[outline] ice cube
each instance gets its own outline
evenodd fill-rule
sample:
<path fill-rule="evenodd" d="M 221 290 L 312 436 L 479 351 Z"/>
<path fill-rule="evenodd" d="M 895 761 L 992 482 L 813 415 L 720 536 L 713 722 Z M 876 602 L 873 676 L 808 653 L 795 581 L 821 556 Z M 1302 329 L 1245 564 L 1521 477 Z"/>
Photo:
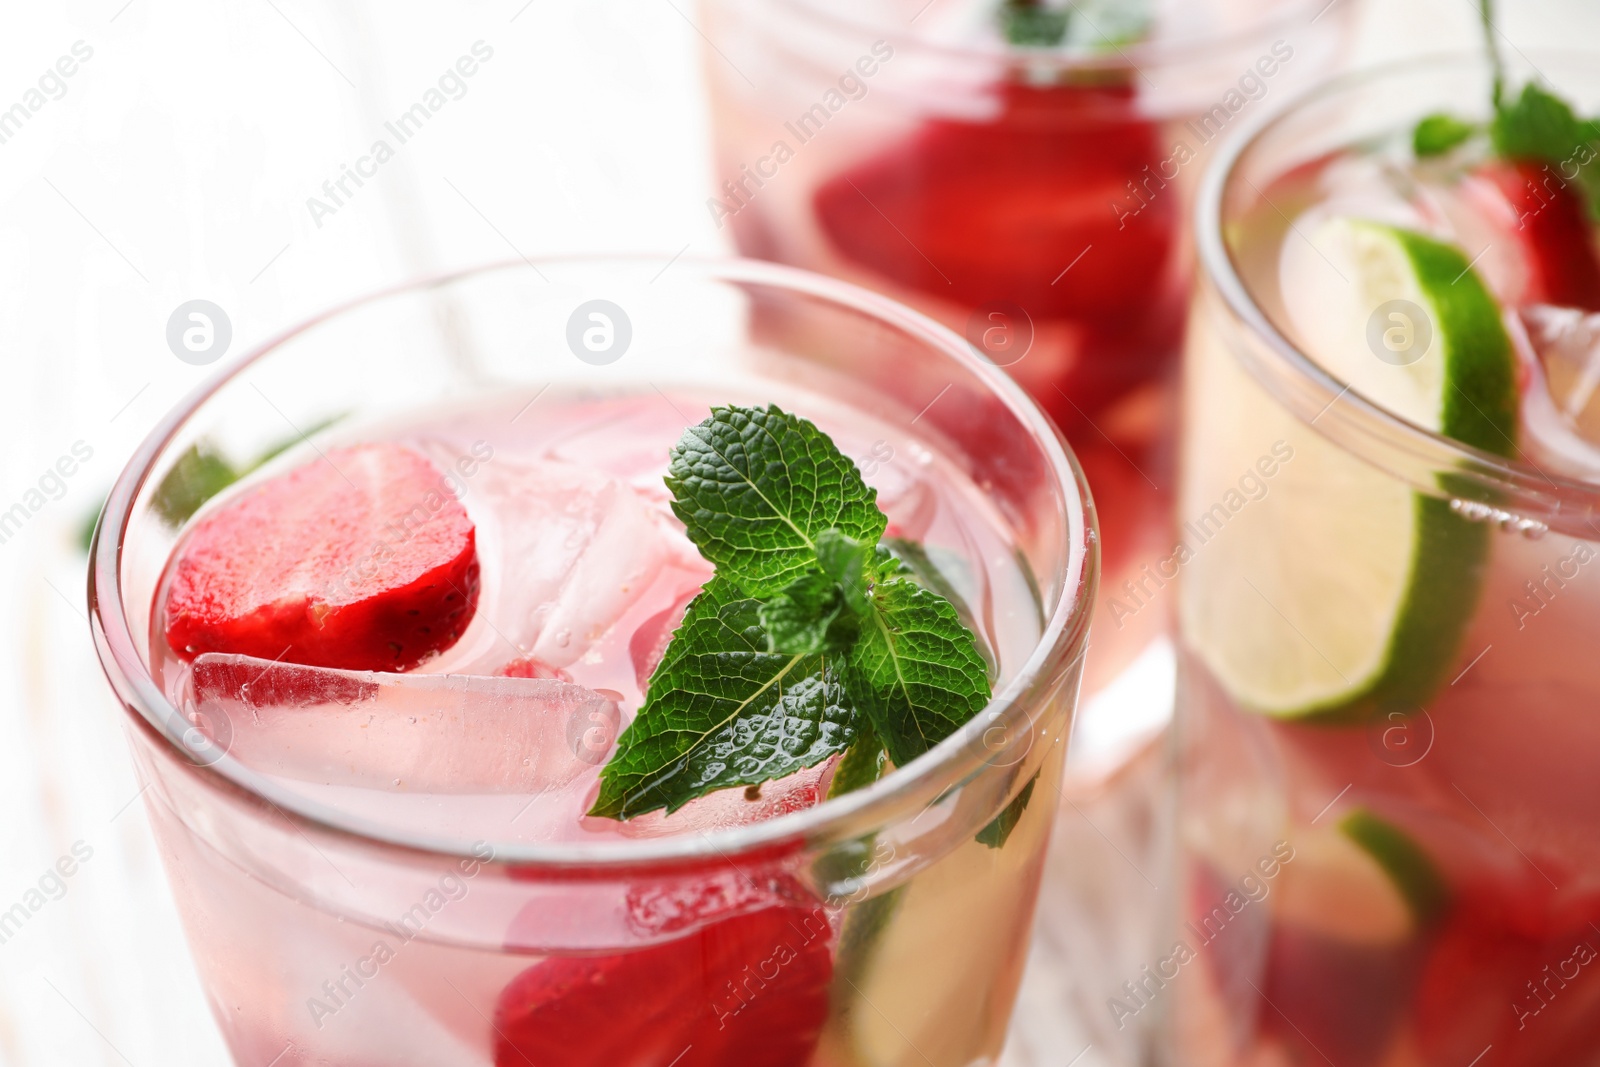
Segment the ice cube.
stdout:
<path fill-rule="evenodd" d="M 708 570 L 669 515 L 623 481 L 561 462 L 499 460 L 482 468 L 477 486 L 477 511 L 489 528 L 485 549 L 497 565 L 486 569 L 487 605 L 479 605 L 498 634 L 550 667 L 566 669 L 586 655 L 598 640 L 622 618 L 665 569 Z"/>
<path fill-rule="evenodd" d="M 191 719 L 212 743 L 258 771 L 297 781 L 410 793 L 542 793 L 567 787 L 583 788 L 608 756 L 622 725 L 620 708 L 608 695 L 555 679 L 347 671 L 267 661 L 247 656 L 204 654 L 195 661 L 191 675 Z"/>
<path fill-rule="evenodd" d="M 1600 444 L 1600 335 L 1600 314 L 1589 314 L 1577 309 L 1536 306 L 1524 311 L 1522 318 L 1530 342 L 1542 368 L 1546 391 L 1556 411 L 1568 426 L 1587 440 Z"/>
<path fill-rule="evenodd" d="M 1522 423 L 1525 441 L 1535 463 L 1567 475 L 1591 479 L 1600 474 L 1600 316 L 1575 309 L 1535 305 L 1523 310 L 1512 334 L 1524 348 L 1528 380 L 1522 390 Z"/>
<path fill-rule="evenodd" d="M 1324 220 L 1341 217 L 1358 218 L 1422 232 L 1461 248 L 1494 296 L 1506 307 L 1527 304 L 1534 274 L 1520 216 L 1500 185 L 1486 174 L 1463 169 L 1457 160 L 1419 163 L 1383 153 L 1339 159 L 1327 165 L 1316 180 L 1314 202 L 1305 204 L 1293 225 L 1299 235 L 1285 241 L 1283 264 L 1304 260 L 1303 268 L 1279 278 L 1285 293 L 1334 291 L 1332 282 L 1347 283 L 1348 269 L 1341 264 L 1335 268 L 1311 245 Z M 1275 191 L 1273 205 L 1296 217 L 1297 198 L 1293 192 Z M 1322 288 L 1305 289 L 1308 282 L 1322 282 Z M 1318 333 L 1305 334 L 1314 341 Z"/>
<path fill-rule="evenodd" d="M 887 536 L 920 541 L 925 539 L 938 514 L 940 505 L 938 491 L 924 475 L 926 468 L 918 460 L 918 450 L 903 447 L 904 462 L 897 464 L 885 464 L 874 480 L 878 504 L 888 518 Z"/>
<path fill-rule="evenodd" d="M 1461 173 L 1452 168 L 1441 172 L 1425 171 L 1417 189 L 1419 201 L 1429 207 L 1430 222 L 1438 224 L 1425 227 L 1431 232 L 1456 244 L 1473 263 L 1473 268 L 1502 305 L 1513 307 L 1528 303 L 1534 284 L 1534 269 L 1522 219 L 1500 185 L 1486 174 Z"/>
<path fill-rule="evenodd" d="M 722 789 L 691 801 L 669 815 L 659 809 L 622 822 L 588 816 L 583 817 L 583 825 L 590 830 L 607 831 L 623 837 L 648 838 L 707 832 L 761 822 L 815 806 L 821 802 L 835 762 L 830 760 L 815 767 L 804 769 L 783 778 L 767 782 L 756 788 L 732 788 Z"/>

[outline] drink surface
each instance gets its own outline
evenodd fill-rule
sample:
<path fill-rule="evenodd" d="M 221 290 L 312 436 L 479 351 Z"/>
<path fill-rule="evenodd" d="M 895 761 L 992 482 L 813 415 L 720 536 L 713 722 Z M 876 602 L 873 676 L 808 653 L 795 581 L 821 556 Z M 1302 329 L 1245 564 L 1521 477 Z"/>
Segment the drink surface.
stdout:
<path fill-rule="evenodd" d="M 1169 952 L 1107 1007 L 1122 1022 L 1157 1004 L 1175 1021 L 1166 1055 L 1175 1063 L 1556 1064 L 1590 1061 L 1600 1050 L 1600 983 L 1588 972 L 1600 949 L 1600 790 L 1592 770 L 1600 673 L 1591 648 L 1600 616 L 1600 531 L 1558 530 L 1474 499 L 1453 499 L 1449 471 L 1420 486 L 1372 466 L 1282 407 L 1240 363 L 1212 294 L 1204 295 L 1190 346 L 1186 471 L 1179 506 L 1184 577 L 1179 828 L 1185 886 Z M 1360 395 L 1427 429 L 1435 413 L 1392 383 L 1424 353 L 1473 343 L 1452 332 L 1461 307 L 1381 308 L 1348 324 L 1335 321 L 1398 228 L 1442 245 L 1463 266 L 1420 291 L 1460 295 L 1480 281 L 1510 341 L 1504 423 L 1476 445 L 1539 472 L 1600 485 L 1593 384 L 1600 372 L 1600 242 L 1577 187 L 1536 164 L 1507 163 L 1468 148 L 1419 161 L 1408 130 L 1311 161 L 1266 187 L 1226 238 L 1252 298 L 1295 345 Z M 1253 651 L 1236 634 L 1273 630 Z"/>
<path fill-rule="evenodd" d="M 417 831 L 463 838 L 554 842 L 691 833 L 768 818 L 819 803 L 832 763 L 750 791 L 727 790 L 694 802 L 670 817 L 659 812 L 626 821 L 586 816 L 598 788 L 598 772 L 644 701 L 648 679 L 690 601 L 713 572 L 671 512 L 664 477 L 670 447 L 720 399 L 682 394 L 562 395 L 499 398 L 368 429 L 359 440 L 397 444 L 428 459 L 445 489 L 457 492 L 474 527 L 481 573 L 476 615 L 458 641 L 402 674 L 386 673 L 369 682 L 345 672 L 284 662 L 236 663 L 228 656 L 176 657 L 163 638 L 168 619 L 153 620 L 156 666 L 173 698 L 223 713 L 232 754 L 336 809 Z M 1036 646 L 1043 628 L 1038 595 L 1001 517 L 979 487 L 927 444 L 876 425 L 868 415 L 802 394 L 781 399 L 816 420 L 860 467 L 889 519 L 888 537 L 920 544 L 939 577 L 956 592 L 1004 684 Z M 380 535 L 372 555 L 412 537 L 398 525 Z M 325 445 L 296 455 L 293 463 L 329 462 Z"/>

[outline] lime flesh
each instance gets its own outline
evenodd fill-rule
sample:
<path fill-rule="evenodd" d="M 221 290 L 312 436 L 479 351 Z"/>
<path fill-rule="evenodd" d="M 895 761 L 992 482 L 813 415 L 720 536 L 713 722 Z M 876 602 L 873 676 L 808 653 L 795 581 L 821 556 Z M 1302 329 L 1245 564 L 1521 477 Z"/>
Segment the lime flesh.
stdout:
<path fill-rule="evenodd" d="M 1439 475 L 1440 496 L 1422 493 L 1351 454 L 1288 412 L 1243 370 L 1216 330 L 1200 328 L 1191 349 L 1183 512 L 1189 547 L 1180 617 L 1185 639 L 1239 705 L 1279 718 L 1344 717 L 1386 710 L 1417 711 L 1447 679 L 1482 588 L 1491 531 L 1451 510 L 1449 475 Z M 1364 220 L 1333 219 L 1314 231 L 1308 243 L 1291 233 L 1283 247 L 1282 286 L 1287 317 L 1305 351 L 1352 391 L 1422 428 L 1502 456 L 1513 450 L 1516 398 L 1514 353 L 1497 305 L 1461 250 L 1418 233 Z"/>

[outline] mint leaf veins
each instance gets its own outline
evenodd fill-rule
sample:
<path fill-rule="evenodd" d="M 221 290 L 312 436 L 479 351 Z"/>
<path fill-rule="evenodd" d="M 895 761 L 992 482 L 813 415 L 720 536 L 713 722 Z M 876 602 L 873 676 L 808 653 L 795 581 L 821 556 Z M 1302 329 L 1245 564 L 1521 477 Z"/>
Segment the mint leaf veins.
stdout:
<path fill-rule="evenodd" d="M 728 787 L 756 785 L 812 766 L 849 747 L 857 732 L 856 716 L 846 702 L 843 658 L 822 652 L 804 654 L 773 652 L 757 601 L 747 597 L 728 579 L 717 573 L 691 603 L 651 679 L 645 703 L 601 774 L 602 788 L 590 814 L 625 819 L 663 808 L 671 811 L 700 796 Z"/>
<path fill-rule="evenodd" d="M 988 704 L 992 685 L 975 637 L 949 599 L 925 585 L 882 541 L 887 520 L 854 464 L 813 423 L 778 409 L 728 406 L 687 430 L 672 451 L 666 482 L 689 538 L 717 570 L 688 608 L 649 684 L 646 700 L 601 773 L 601 788 L 590 815 L 627 819 L 662 808 L 669 812 L 718 789 L 762 784 L 843 754 L 833 794 L 874 781 L 887 759 L 904 766 L 956 731 Z M 990 834 L 989 844 L 1003 843 L 1004 834 Z"/>

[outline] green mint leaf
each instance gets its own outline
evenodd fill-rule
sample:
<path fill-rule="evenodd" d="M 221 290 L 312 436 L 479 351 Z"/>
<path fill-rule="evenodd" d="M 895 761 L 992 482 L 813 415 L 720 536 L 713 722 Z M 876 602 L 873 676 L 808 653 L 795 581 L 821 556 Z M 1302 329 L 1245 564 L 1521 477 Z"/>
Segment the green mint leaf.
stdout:
<path fill-rule="evenodd" d="M 1593 219 L 1600 220 L 1600 166 L 1594 165 L 1600 154 L 1600 122 L 1581 119 L 1566 101 L 1536 84 L 1529 83 L 1515 100 L 1498 106 L 1490 130 L 1492 143 L 1498 155 L 1508 159 L 1543 163 L 1556 182 L 1575 184 Z"/>
<path fill-rule="evenodd" d="M 75 539 L 79 552 L 87 553 L 92 547 L 93 536 L 106 501 L 102 499 L 98 505 L 94 507 L 92 511 L 85 512 L 80 519 Z"/>
<path fill-rule="evenodd" d="M 991 693 L 986 664 L 977 651 L 974 635 L 964 626 L 951 602 L 913 582 L 908 568 L 882 548 L 875 564 L 869 611 L 861 620 L 859 637 L 850 651 L 850 695 L 864 710 L 896 764 L 903 767 L 958 729 L 986 705 Z"/>
<path fill-rule="evenodd" d="M 999 9 L 999 21 L 1006 40 L 1014 46 L 1052 48 L 1067 45 L 1101 51 L 1113 51 L 1142 40 L 1148 35 L 1154 16 L 1151 0 L 1079 0 L 1069 5 L 1038 0 L 1004 0 Z"/>
<path fill-rule="evenodd" d="M 193 516 L 205 502 L 234 483 L 241 475 L 222 454 L 206 442 L 198 442 L 182 452 L 152 494 L 151 505 L 168 526 L 176 528 Z"/>
<path fill-rule="evenodd" d="M 841 842 L 819 857 L 813 868 L 817 882 L 828 896 L 849 897 L 860 888 L 859 881 L 870 868 L 877 838 L 875 833 L 851 841 Z M 827 796 L 832 799 L 870 785 L 881 777 L 887 765 L 887 759 L 881 741 L 873 731 L 870 723 L 863 723 L 854 741 L 835 768 Z"/>
<path fill-rule="evenodd" d="M 767 634 L 770 651 L 783 654 L 813 655 L 828 650 L 838 650 L 853 637 L 853 626 L 835 628 L 846 606 L 841 588 L 835 580 L 819 569 L 801 576 L 779 593 L 759 606 L 758 613 L 760 621 Z"/>
<path fill-rule="evenodd" d="M 710 418 L 689 430 L 672 450 L 667 485 L 674 495 L 673 509 L 701 553 L 748 596 L 764 599 L 777 593 L 818 563 L 817 537 L 830 528 L 854 540 L 876 545 L 887 521 L 854 464 L 814 424 L 773 407 L 764 408 L 730 407 L 715 408 Z"/>
<path fill-rule="evenodd" d="M 604 769 L 592 815 L 625 818 L 664 808 L 670 812 L 709 792 L 777 779 L 842 753 L 830 796 L 868 784 L 882 774 L 890 759 L 903 766 L 967 722 L 990 698 L 989 668 L 956 605 L 924 585 L 881 541 L 887 521 L 853 463 L 811 422 L 772 408 L 716 407 L 710 418 L 686 431 L 672 451 L 668 478 L 675 513 L 716 572 L 687 610 L 648 686 L 647 700 Z"/>
<path fill-rule="evenodd" d="M 152 494 L 151 506 L 170 527 L 177 528 L 193 516 L 204 504 L 240 479 L 256 470 L 289 449 L 332 425 L 342 418 L 343 414 L 320 420 L 294 436 L 282 438 L 244 466 L 235 466 L 211 441 L 203 439 L 189 446 L 177 459 Z M 83 547 L 87 548 L 100 507 L 84 526 Z"/>
<path fill-rule="evenodd" d="M 903 884 L 878 896 L 866 898 L 847 910 L 840 935 L 834 968 L 836 976 L 850 986 L 856 986 L 861 982 L 874 960 L 882 938 L 906 891 Z M 839 1010 L 845 1027 L 853 1025 L 850 1015 L 857 1009 L 853 1003 Z"/>
<path fill-rule="evenodd" d="M 291 436 L 283 437 L 256 456 L 248 465 L 240 471 L 240 476 L 254 471 L 286 452 L 291 448 L 312 437 L 342 420 L 349 413 L 341 412 L 317 420 Z"/>
<path fill-rule="evenodd" d="M 1431 157 L 1445 154 L 1467 141 L 1478 131 L 1476 126 L 1445 113 L 1438 113 L 1426 117 L 1419 122 L 1413 134 L 1413 149 L 1418 157 Z"/>
<path fill-rule="evenodd" d="M 1066 37 L 1069 44 L 1100 51 L 1114 51 L 1136 43 L 1148 36 L 1154 17 L 1152 0 L 1079 0 L 1070 8 L 1072 16 Z"/>
<path fill-rule="evenodd" d="M 1064 8 L 1046 7 L 1034 0 L 1006 0 L 999 13 L 1002 31 L 1008 43 L 1020 47 L 1057 47 L 1065 40 L 1069 24 L 1070 12 Z"/>
<path fill-rule="evenodd" d="M 869 586 L 868 567 L 875 555 L 875 548 L 873 544 L 853 539 L 831 528 L 819 535 L 817 555 L 820 569 L 840 586 L 843 598 L 853 612 L 863 615 L 869 608 L 868 590 Z"/>
<path fill-rule="evenodd" d="M 828 796 L 834 798 L 871 784 L 881 777 L 887 763 L 887 756 L 881 740 L 873 729 L 870 722 L 860 724 L 856 738 L 835 769 Z"/>
<path fill-rule="evenodd" d="M 1024 787 L 1022 791 L 977 835 L 976 840 L 989 847 L 997 849 L 1002 848 L 1019 822 L 1031 798 L 1038 779 L 1037 773 Z"/>
<path fill-rule="evenodd" d="M 1506 70 L 1500 47 L 1493 0 L 1479 0 L 1482 30 L 1493 73 L 1492 101 L 1493 117 L 1489 127 L 1491 144 L 1497 155 L 1510 161 L 1544 163 L 1546 172 L 1561 184 L 1575 183 L 1592 219 L 1600 222 L 1600 169 L 1590 166 L 1600 154 L 1600 121 L 1583 121 L 1565 100 L 1534 82 L 1525 85 L 1520 95 L 1508 101 Z"/>
<path fill-rule="evenodd" d="M 757 602 L 742 595 L 730 581 L 716 574 L 690 605 L 650 683 L 645 705 L 618 741 L 617 749 L 601 773 L 601 789 L 590 815 L 625 819 L 663 808 L 670 812 L 717 789 L 760 784 L 815 765 L 849 748 L 857 729 L 842 683 L 843 657 L 826 654 L 805 656 L 770 653 Z"/>
<path fill-rule="evenodd" d="M 978 629 L 977 619 L 956 582 L 963 576 L 970 587 L 970 577 L 963 559 L 948 550 L 931 550 L 922 544 L 902 538 L 886 538 L 882 544 L 909 569 L 909 577 L 925 588 L 943 597 L 951 603 L 965 627 L 976 633 Z M 991 680 L 997 676 L 998 666 L 989 647 L 980 643 L 977 649 L 987 665 Z"/>
<path fill-rule="evenodd" d="M 1571 160 L 1583 146 L 1594 139 L 1595 131 L 1592 124 L 1579 119 L 1571 107 L 1564 100 L 1534 83 L 1529 83 L 1516 99 L 1497 108 L 1490 130 L 1496 152 L 1503 158 L 1561 163 Z"/>

